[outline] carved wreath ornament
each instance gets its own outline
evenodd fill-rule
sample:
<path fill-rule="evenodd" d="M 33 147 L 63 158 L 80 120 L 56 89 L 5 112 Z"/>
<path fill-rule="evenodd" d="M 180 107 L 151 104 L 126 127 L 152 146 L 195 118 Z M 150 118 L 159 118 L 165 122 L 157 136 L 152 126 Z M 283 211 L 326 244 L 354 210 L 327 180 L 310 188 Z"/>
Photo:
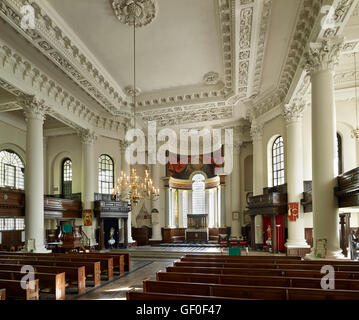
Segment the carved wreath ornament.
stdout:
<path fill-rule="evenodd" d="M 135 26 L 140 27 L 145 26 L 152 22 L 156 16 L 158 9 L 157 5 L 156 0 L 112 0 L 112 6 L 114 11 L 117 17 L 121 23 L 133 26 L 134 20 L 135 17 Z"/>

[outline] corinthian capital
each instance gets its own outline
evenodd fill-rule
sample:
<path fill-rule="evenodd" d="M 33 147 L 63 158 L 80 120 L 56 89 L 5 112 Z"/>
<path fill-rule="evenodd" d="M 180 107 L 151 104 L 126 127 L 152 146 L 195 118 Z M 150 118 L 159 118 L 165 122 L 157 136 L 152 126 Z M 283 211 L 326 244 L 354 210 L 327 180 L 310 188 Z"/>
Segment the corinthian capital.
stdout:
<path fill-rule="evenodd" d="M 80 137 L 82 143 L 85 144 L 89 144 L 87 145 L 93 144 L 97 139 L 97 135 L 96 137 L 95 132 L 88 129 L 85 129 L 78 132 L 78 136 Z"/>
<path fill-rule="evenodd" d="M 285 104 L 283 107 L 282 114 L 287 124 L 298 122 L 302 119 L 304 110 L 306 105 L 304 101 L 299 101 L 288 104 Z"/>
<path fill-rule="evenodd" d="M 120 150 L 121 152 L 125 152 L 127 148 L 130 144 L 130 143 L 125 140 L 119 140 L 119 144 Z"/>
<path fill-rule="evenodd" d="M 44 104 L 44 100 L 40 100 L 33 95 L 32 95 L 23 94 L 18 97 L 18 101 L 21 106 L 23 107 L 25 118 L 26 120 L 31 119 L 36 119 L 44 121 L 45 119 L 45 115 L 49 108 Z"/>
<path fill-rule="evenodd" d="M 263 133 L 263 123 L 258 122 L 254 120 L 252 123 L 250 133 L 251 136 L 253 141 L 257 141 L 262 139 Z"/>
<path fill-rule="evenodd" d="M 308 51 L 304 54 L 305 60 L 305 67 L 308 73 L 313 74 L 325 70 L 334 70 L 335 65 L 338 63 L 340 51 L 342 50 L 343 46 L 343 39 L 337 38 L 332 38 L 328 39 L 325 39 L 320 42 L 314 43 L 310 43 Z"/>

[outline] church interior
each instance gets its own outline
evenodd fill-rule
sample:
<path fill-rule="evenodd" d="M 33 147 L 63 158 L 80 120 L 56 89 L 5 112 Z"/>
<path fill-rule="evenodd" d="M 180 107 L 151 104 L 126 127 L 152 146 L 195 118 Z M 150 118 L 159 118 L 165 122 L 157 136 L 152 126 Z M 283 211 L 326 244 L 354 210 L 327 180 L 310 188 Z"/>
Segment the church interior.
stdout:
<path fill-rule="evenodd" d="M 0 300 L 359 300 L 359 0 L 0 0 Z M 324 272 L 335 273 L 335 280 L 323 287 Z M 24 287 L 22 280 L 26 271 L 29 279 Z"/>

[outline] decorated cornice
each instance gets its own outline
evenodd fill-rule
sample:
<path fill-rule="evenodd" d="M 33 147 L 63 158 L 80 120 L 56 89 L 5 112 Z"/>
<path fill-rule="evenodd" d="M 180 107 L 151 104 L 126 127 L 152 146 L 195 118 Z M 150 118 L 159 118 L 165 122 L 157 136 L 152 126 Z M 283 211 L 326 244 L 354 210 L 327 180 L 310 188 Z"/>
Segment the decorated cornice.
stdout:
<path fill-rule="evenodd" d="M 35 96 L 31 95 L 21 94 L 18 98 L 19 103 L 22 107 L 24 111 L 25 118 L 26 120 L 31 119 L 37 119 L 43 121 L 45 120 L 46 113 L 50 110 L 49 109 L 45 104 L 45 102 L 46 101 L 37 99 Z"/>
<path fill-rule="evenodd" d="M 266 45 L 266 41 L 268 36 L 268 28 L 270 20 L 272 4 L 272 0 L 265 0 L 263 5 L 262 16 L 257 47 L 256 55 L 256 59 L 254 73 L 252 92 L 251 95 L 258 95 L 259 93 L 261 83 L 263 66 L 264 57 Z"/>
<path fill-rule="evenodd" d="M 287 124 L 291 124 L 296 122 L 300 122 L 303 117 L 303 113 L 305 109 L 306 104 L 305 101 L 298 101 L 300 102 L 289 104 L 284 104 L 283 107 L 283 116 Z"/>
<path fill-rule="evenodd" d="M 29 0 L 25 2 L 31 4 L 36 11 L 35 30 L 28 29 L 26 31 L 21 28 L 21 18 L 20 9 L 25 3 L 20 0 L 1 0 L 0 5 L 0 17 L 10 24 L 12 27 L 40 51 L 44 55 L 71 78 L 77 84 L 90 96 L 112 115 L 120 115 L 127 110 L 128 104 L 122 91 L 114 89 L 115 85 L 102 74 L 95 66 L 96 63 L 88 58 L 84 54 L 49 16 L 41 7 L 41 2 L 37 0 Z"/>
<path fill-rule="evenodd" d="M 158 127 L 163 127 L 182 124 L 216 120 L 229 119 L 233 117 L 233 106 L 226 106 L 225 104 L 213 103 L 201 105 L 200 106 L 196 105 L 179 106 L 161 109 L 142 112 L 136 113 L 145 121 L 156 121 Z"/>
<path fill-rule="evenodd" d="M 340 52 L 343 46 L 343 40 L 338 38 L 334 38 L 332 39 L 324 39 L 320 42 L 314 43 L 310 43 L 308 51 L 304 54 L 306 66 L 305 67 L 307 72 L 311 74 L 314 74 L 324 70 L 329 70 L 334 71 L 334 67 L 338 64 Z"/>
<path fill-rule="evenodd" d="M 97 128 L 119 133 L 126 121 L 122 118 L 121 121 L 105 117 L 91 110 L 84 104 L 69 93 L 58 83 L 46 74 L 26 60 L 17 52 L 11 49 L 5 44 L 0 41 L 0 87 L 1 87 L 16 96 L 25 95 L 35 95 L 45 101 L 45 105 L 49 107 L 47 113 L 71 127 L 75 129 L 85 128 L 89 125 Z"/>

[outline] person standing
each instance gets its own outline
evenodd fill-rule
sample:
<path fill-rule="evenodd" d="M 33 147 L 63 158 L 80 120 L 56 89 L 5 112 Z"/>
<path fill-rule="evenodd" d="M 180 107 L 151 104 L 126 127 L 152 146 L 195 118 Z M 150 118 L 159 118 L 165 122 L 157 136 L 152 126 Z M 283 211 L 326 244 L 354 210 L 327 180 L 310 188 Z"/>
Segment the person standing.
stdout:
<path fill-rule="evenodd" d="M 357 245 L 359 240 L 358 239 L 356 235 L 356 232 L 353 230 L 349 237 L 350 250 L 351 256 L 351 260 L 357 260 Z"/>

